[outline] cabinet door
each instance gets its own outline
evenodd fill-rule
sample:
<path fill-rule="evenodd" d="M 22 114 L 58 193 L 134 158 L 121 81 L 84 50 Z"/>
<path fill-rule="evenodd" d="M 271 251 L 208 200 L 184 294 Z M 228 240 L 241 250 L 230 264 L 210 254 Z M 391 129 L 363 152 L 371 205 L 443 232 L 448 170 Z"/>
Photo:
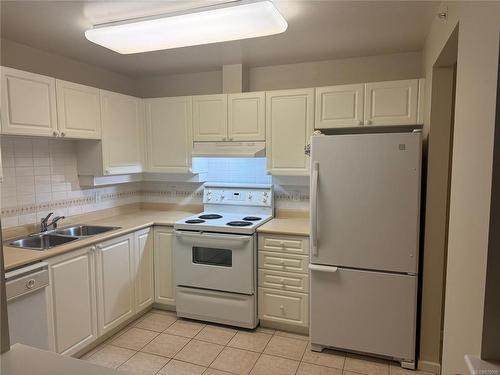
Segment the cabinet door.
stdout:
<path fill-rule="evenodd" d="M 134 314 L 134 279 L 133 256 L 133 234 L 113 239 L 97 245 L 96 260 L 96 272 L 98 304 L 99 330 L 99 335 L 106 333 L 112 329 L 125 321 Z"/>
<path fill-rule="evenodd" d="M 344 85 L 316 88 L 315 115 L 315 128 L 320 129 L 351 127 L 363 125 L 364 97 L 364 84 L 355 84 L 351 85 Z"/>
<path fill-rule="evenodd" d="M 174 278 L 172 236 L 172 229 L 164 227 L 155 227 L 154 232 L 154 254 L 155 276 L 155 302 L 171 306 L 175 306 L 175 285 Z"/>
<path fill-rule="evenodd" d="M 192 104 L 191 97 L 175 97 L 173 98 L 162 98 L 145 100 L 147 149 L 147 170 L 151 172 L 182 173 L 186 173 L 190 171 L 191 163 L 192 141 Z"/>
<path fill-rule="evenodd" d="M 31 73 L 9 68 L 1 67 L 1 98 L 2 134 L 32 135 L 35 136 L 52 136 L 57 135 L 57 123 L 55 79 L 50 77 Z"/>
<path fill-rule="evenodd" d="M 418 82 L 418 78 L 413 80 L 405 80 L 381 82 L 369 83 L 365 84 L 365 125 L 385 126 L 392 125 L 411 125 L 417 123 Z"/>
<path fill-rule="evenodd" d="M 314 93 L 314 89 L 302 89 L 298 90 L 273 91 L 266 93 L 266 146 L 267 164 L 268 172 L 273 175 L 288 175 L 293 176 L 309 174 L 309 157 L 305 155 L 304 148 L 310 141 L 310 137 L 313 131 L 314 114 L 313 110 Z"/>
<path fill-rule="evenodd" d="M 309 321 L 309 298 L 308 294 L 291 292 L 271 289 L 259 287 L 258 292 L 259 303 L 258 312 L 259 318 L 263 320 L 303 327 L 308 327 Z"/>
<path fill-rule="evenodd" d="M 265 141 L 265 92 L 253 92 L 252 93 L 228 94 L 228 133 L 230 141 Z"/>
<path fill-rule="evenodd" d="M 142 172 L 143 156 L 143 133 L 142 129 L 143 121 L 143 113 L 141 100 L 137 98 L 107 91 L 101 90 L 102 139 L 103 164 L 104 174 L 117 174 L 138 173 Z"/>
<path fill-rule="evenodd" d="M 154 301 L 154 280 L 153 257 L 153 232 L 150 227 L 135 233 L 135 255 L 134 259 L 135 267 L 135 286 L 136 308 L 136 312 L 141 311 L 150 306 Z"/>
<path fill-rule="evenodd" d="M 56 80 L 58 125 L 61 136 L 74 138 L 97 139 L 101 139 L 101 121 L 100 98 L 99 89 L 70 82 L 60 80 Z"/>
<path fill-rule="evenodd" d="M 50 279 L 50 285 L 48 289 L 49 313 L 52 329 L 51 328 L 53 348 L 59 354 L 72 355 L 89 344 L 97 338 L 97 324 L 95 278 L 93 248 L 85 248 L 57 257 L 48 259 Z"/>
<path fill-rule="evenodd" d="M 193 123 L 194 141 L 223 141 L 227 140 L 227 94 L 223 94 L 219 95 L 211 95 L 193 96 Z"/>

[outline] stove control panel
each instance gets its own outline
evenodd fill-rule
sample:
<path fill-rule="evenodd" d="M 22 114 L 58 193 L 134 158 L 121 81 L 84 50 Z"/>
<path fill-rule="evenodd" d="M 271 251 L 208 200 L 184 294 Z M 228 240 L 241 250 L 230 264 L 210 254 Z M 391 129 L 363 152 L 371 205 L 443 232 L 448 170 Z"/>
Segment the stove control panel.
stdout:
<path fill-rule="evenodd" d="M 273 196 L 272 187 L 262 187 L 256 188 L 221 186 L 206 186 L 204 190 L 203 202 L 210 204 L 242 205 L 247 206 L 253 206 L 272 207 L 273 201 Z"/>

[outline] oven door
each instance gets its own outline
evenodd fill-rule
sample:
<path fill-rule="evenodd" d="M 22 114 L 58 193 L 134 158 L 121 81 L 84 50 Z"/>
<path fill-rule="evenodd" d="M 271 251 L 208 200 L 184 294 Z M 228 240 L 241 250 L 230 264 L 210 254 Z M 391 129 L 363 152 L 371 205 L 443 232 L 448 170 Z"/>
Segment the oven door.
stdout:
<path fill-rule="evenodd" d="M 256 253 L 254 235 L 240 235 L 202 232 L 175 231 L 174 251 L 175 273 L 176 286 L 192 287 L 231 292 L 246 294 L 254 294 L 255 270 L 255 259 Z"/>

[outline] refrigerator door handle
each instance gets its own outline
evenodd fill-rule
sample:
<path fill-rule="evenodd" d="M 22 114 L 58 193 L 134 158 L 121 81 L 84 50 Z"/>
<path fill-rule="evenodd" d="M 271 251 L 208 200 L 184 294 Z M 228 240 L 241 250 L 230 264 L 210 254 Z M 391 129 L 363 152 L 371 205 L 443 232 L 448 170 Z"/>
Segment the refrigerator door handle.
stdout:
<path fill-rule="evenodd" d="M 310 200 L 311 208 L 311 248 L 313 256 L 318 256 L 318 250 L 317 227 L 317 193 L 319 173 L 319 162 L 314 160 L 312 169 L 311 192 L 311 202 Z"/>
<path fill-rule="evenodd" d="M 313 264 L 309 264 L 309 269 L 312 271 L 316 271 L 325 272 L 334 273 L 338 271 L 338 267 L 330 266 L 326 266 Z"/>

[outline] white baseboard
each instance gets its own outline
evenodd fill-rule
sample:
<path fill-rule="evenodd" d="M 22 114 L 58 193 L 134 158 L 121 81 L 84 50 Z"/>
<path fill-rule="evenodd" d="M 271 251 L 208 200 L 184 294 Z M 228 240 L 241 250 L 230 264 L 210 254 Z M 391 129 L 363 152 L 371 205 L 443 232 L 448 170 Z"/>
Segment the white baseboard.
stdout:
<path fill-rule="evenodd" d="M 429 361 L 420 360 L 419 359 L 417 368 L 422 371 L 429 372 L 433 373 L 437 375 L 440 375 L 441 371 L 441 367 L 440 363 L 431 362 Z"/>

